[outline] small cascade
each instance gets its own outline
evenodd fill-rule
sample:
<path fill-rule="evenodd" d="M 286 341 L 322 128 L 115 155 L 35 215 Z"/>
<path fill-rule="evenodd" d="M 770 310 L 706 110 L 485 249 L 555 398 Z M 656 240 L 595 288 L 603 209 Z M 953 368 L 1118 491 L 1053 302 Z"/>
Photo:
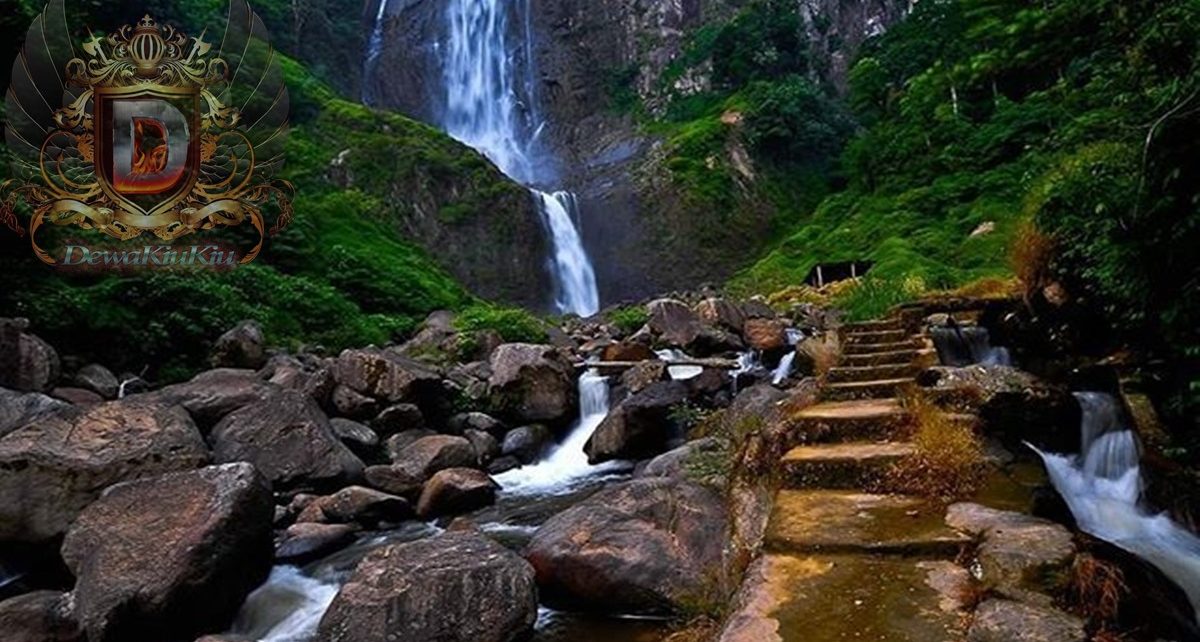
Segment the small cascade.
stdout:
<path fill-rule="evenodd" d="M 579 379 L 580 417 L 563 442 L 557 445 L 542 461 L 500 474 L 495 478 L 504 493 L 521 495 L 554 494 L 570 490 L 575 483 L 598 474 L 615 471 L 622 466 L 618 463 L 612 462 L 595 466 L 589 465 L 584 446 L 596 428 L 609 413 L 609 393 L 608 380 L 595 369 L 589 369 Z"/>
<path fill-rule="evenodd" d="M 678 365 L 673 366 L 668 366 L 667 371 L 672 380 L 687 380 L 700 375 L 703 371 L 702 366 Z M 665 361 L 685 360 L 691 357 L 679 349 L 663 349 L 655 352 L 659 359 Z"/>
<path fill-rule="evenodd" d="M 790 328 L 786 330 L 788 344 L 794 348 L 781 358 L 780 362 L 772 373 L 772 385 L 779 385 L 791 375 L 793 368 L 796 355 L 794 347 L 804 338 L 804 334 L 800 331 L 794 328 Z"/>
<path fill-rule="evenodd" d="M 275 567 L 267 581 L 248 596 L 239 613 L 232 632 L 263 642 L 307 642 L 313 638 L 320 620 L 341 587 L 336 584 L 326 583 L 305 575 L 301 570 L 293 566 Z"/>
<path fill-rule="evenodd" d="M 963 326 L 953 322 L 949 326 L 929 328 L 929 335 L 935 345 L 941 365 L 963 367 L 970 365 L 988 365 L 1011 366 L 1012 362 L 1008 348 L 991 346 L 988 329 L 977 326 Z"/>
<path fill-rule="evenodd" d="M 361 101 L 366 105 L 375 105 L 377 101 L 372 84 L 368 80 L 374 76 L 382 50 L 384 23 L 389 0 L 379 0 L 379 5 L 368 42 L 366 55 L 364 59 L 362 88 L 361 93 Z"/>
<path fill-rule="evenodd" d="M 545 192 L 533 186 L 547 182 L 539 169 L 547 163 L 537 163 L 538 137 L 542 129 L 529 102 L 523 101 L 517 90 L 518 64 L 514 57 L 518 51 L 525 57 L 526 78 L 522 84 L 527 100 L 532 94 L 532 80 L 529 74 L 532 41 L 527 2 L 516 3 L 523 16 L 521 48 L 514 48 L 509 42 L 508 10 L 512 3 L 501 0 L 449 0 L 447 8 L 450 41 L 444 74 L 447 96 L 447 105 L 442 124 L 448 134 L 485 155 L 505 174 L 528 187 L 551 239 L 552 255 L 549 262 L 555 281 L 555 302 L 559 312 L 590 316 L 599 311 L 599 297 L 593 266 L 583 246 L 578 227 L 579 212 L 574 194 L 564 191 Z"/>
<path fill-rule="evenodd" d="M 1112 395 L 1093 392 L 1076 393 L 1082 410 L 1081 454 L 1071 456 L 1038 452 L 1045 464 L 1051 481 L 1068 505 L 1081 530 L 1117 546 L 1151 563 L 1183 589 L 1200 619 L 1200 538 L 1174 522 L 1167 515 L 1149 512 L 1142 504 L 1143 481 L 1140 472 L 1140 446 L 1134 432 L 1124 425 L 1119 404 Z"/>

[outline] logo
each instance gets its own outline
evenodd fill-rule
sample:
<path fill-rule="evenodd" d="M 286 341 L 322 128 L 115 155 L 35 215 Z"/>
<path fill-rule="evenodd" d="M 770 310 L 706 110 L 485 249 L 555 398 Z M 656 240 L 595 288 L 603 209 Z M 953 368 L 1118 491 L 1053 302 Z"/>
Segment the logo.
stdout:
<path fill-rule="evenodd" d="M 232 0 L 224 35 L 218 43 L 206 40 L 207 30 L 194 38 L 148 15 L 103 37 L 90 33 L 76 52 L 61 0 L 53 0 L 31 26 L 14 71 L 6 102 L 6 142 L 14 157 L 15 178 L 0 184 L 0 221 L 19 234 L 26 232 L 16 211 L 21 201 L 29 207 L 29 236 L 35 255 L 46 264 L 73 264 L 70 250 L 60 261 L 38 245 L 37 233 L 44 225 L 75 226 L 129 242 L 147 233 L 167 242 L 200 232 L 250 223 L 258 234 L 258 243 L 237 261 L 249 264 L 261 251 L 266 235 L 279 233 L 292 220 L 292 184 L 273 177 L 283 165 L 283 147 L 287 134 L 288 96 L 277 56 L 262 25 L 245 0 Z M 267 230 L 267 212 L 275 212 L 274 224 Z"/>

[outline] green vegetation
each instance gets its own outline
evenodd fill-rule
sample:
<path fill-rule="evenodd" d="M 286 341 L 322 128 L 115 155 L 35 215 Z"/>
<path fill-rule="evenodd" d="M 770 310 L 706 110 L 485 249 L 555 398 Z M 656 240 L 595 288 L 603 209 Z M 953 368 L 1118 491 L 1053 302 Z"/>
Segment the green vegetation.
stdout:
<path fill-rule="evenodd" d="M 508 308 L 486 304 L 478 304 L 465 309 L 454 318 L 454 329 L 460 332 L 469 333 L 484 331 L 492 331 L 498 334 L 507 342 L 545 343 L 548 339 L 546 322 L 526 310 L 514 308 Z"/>
<path fill-rule="evenodd" d="M 632 334 L 642 328 L 649 321 L 649 315 L 645 307 L 640 305 L 621 307 L 608 312 L 606 315 L 607 320 L 618 329 L 625 334 Z"/>

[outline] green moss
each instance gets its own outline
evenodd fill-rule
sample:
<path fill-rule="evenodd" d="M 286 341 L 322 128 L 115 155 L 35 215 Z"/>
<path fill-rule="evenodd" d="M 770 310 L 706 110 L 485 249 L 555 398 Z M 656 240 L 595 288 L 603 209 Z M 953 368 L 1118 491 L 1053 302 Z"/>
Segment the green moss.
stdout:
<path fill-rule="evenodd" d="M 608 322 L 612 324 L 621 331 L 627 334 L 631 334 L 641 329 L 649 321 L 649 315 L 644 306 L 634 306 L 620 307 L 609 311 L 606 315 Z"/>

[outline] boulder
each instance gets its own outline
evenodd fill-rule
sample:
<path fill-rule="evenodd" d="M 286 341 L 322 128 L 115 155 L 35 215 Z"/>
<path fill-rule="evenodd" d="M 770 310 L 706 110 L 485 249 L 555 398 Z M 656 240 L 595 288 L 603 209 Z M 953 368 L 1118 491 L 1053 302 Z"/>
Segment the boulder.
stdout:
<path fill-rule="evenodd" d="M 103 402 L 104 398 L 93 391 L 81 388 L 69 387 L 56 387 L 51 390 L 50 395 L 52 397 L 77 406 L 84 406 L 95 405 Z"/>
<path fill-rule="evenodd" d="M 723 447 L 722 441 L 709 437 L 690 442 L 656 457 L 637 470 L 637 477 L 661 477 L 679 479 L 685 478 L 687 464 L 690 458 L 699 453 L 714 452 L 720 451 Z"/>
<path fill-rule="evenodd" d="M 425 420 L 420 409 L 415 404 L 401 403 L 392 405 L 384 409 L 371 423 L 372 427 L 380 434 L 386 436 L 405 431 L 424 429 L 426 425 Z"/>
<path fill-rule="evenodd" d="M 753 297 L 739 304 L 746 319 L 773 319 L 777 316 L 774 309 L 760 297 Z"/>
<path fill-rule="evenodd" d="M 395 462 L 403 457 L 403 452 L 408 446 L 425 437 L 434 436 L 439 434 L 433 431 L 425 429 L 418 429 L 401 432 L 393 435 L 388 438 L 385 443 L 385 450 L 389 460 Z"/>
<path fill-rule="evenodd" d="M 677 347 L 685 347 L 692 343 L 700 333 L 702 328 L 699 317 L 683 302 L 672 299 L 658 299 L 648 304 L 647 309 L 649 316 L 648 325 L 651 331 L 660 337 L 664 343 Z"/>
<path fill-rule="evenodd" d="M 105 399 L 115 399 L 119 394 L 120 383 L 114 374 L 106 368 L 97 364 L 91 364 L 83 367 L 75 374 L 74 383 L 78 387 L 93 391 Z"/>
<path fill-rule="evenodd" d="M 438 394 L 441 390 L 441 377 L 425 364 L 390 351 L 373 348 L 345 350 L 337 359 L 335 373 L 338 383 L 364 395 L 389 403 L 416 401 L 424 396 Z"/>
<path fill-rule="evenodd" d="M 1050 607 L 1042 607 L 1005 600 L 989 599 L 981 604 L 975 612 L 967 637 L 967 642 L 1084 642 L 1088 639 L 1084 629 L 1084 624 L 1079 618 Z"/>
<path fill-rule="evenodd" d="M 280 390 L 264 400 L 233 412 L 215 426 L 210 436 L 215 461 L 222 463 L 243 461 L 254 464 L 278 489 L 339 486 L 361 478 L 364 464 L 334 435 L 328 419 L 313 400 L 305 394 L 290 390 Z"/>
<path fill-rule="evenodd" d="M 1071 532 L 1059 524 L 1021 513 L 1002 511 L 971 503 L 957 503 L 948 508 L 945 520 L 948 525 L 981 540 L 975 553 L 977 578 L 991 587 L 998 594 L 1023 601 L 1050 604 L 1050 598 L 1041 594 L 1054 588 L 1045 584 L 1049 576 L 1068 568 L 1077 550 Z"/>
<path fill-rule="evenodd" d="M 194 422 L 181 408 L 128 399 L 84 408 L 72 407 L 39 419 L 0 438 L 0 540 L 42 541 L 62 534 L 83 508 L 97 498 L 104 489 L 117 482 L 203 466 L 209 459 L 208 450 Z"/>
<path fill-rule="evenodd" d="M 381 404 L 377 400 L 357 392 L 343 385 L 337 385 L 331 393 L 330 402 L 334 410 L 338 415 L 357 420 L 367 420 L 377 415 Z"/>
<path fill-rule="evenodd" d="M 355 527 L 345 524 L 326 524 L 311 522 L 299 522 L 287 528 L 275 549 L 275 559 L 280 562 L 300 562 L 318 558 L 344 547 L 353 541 L 357 531 Z"/>
<path fill-rule="evenodd" d="M 671 417 L 672 408 L 688 400 L 688 389 L 685 383 L 677 381 L 668 381 L 653 384 L 623 401 L 613 408 L 595 430 L 584 447 L 590 462 L 594 464 L 616 459 L 637 459 L 655 456 L 667 450 L 671 441 L 678 437 L 678 431 Z"/>
<path fill-rule="evenodd" d="M 646 361 L 626 370 L 621 374 L 620 381 L 629 393 L 637 393 L 654 383 L 669 379 L 668 367 L 661 361 Z"/>
<path fill-rule="evenodd" d="M 77 579 L 74 593 L 77 616 L 90 642 L 158 642 L 191 638 L 229 624 L 249 592 L 266 579 L 271 567 L 273 498 L 267 481 L 248 464 L 230 464 L 117 484 L 80 514 L 61 546 L 63 559 Z"/>
<path fill-rule="evenodd" d="M 698 357 L 706 357 L 726 353 L 743 351 L 746 346 L 744 341 L 735 333 L 724 329 L 707 326 L 703 326 L 692 342 L 687 345 L 687 350 L 692 354 Z"/>
<path fill-rule="evenodd" d="M 476 430 L 467 430 L 462 434 L 471 444 L 476 454 L 476 461 L 479 466 L 487 466 L 492 460 L 501 455 L 501 448 L 500 444 L 495 437 L 488 433 Z"/>
<path fill-rule="evenodd" d="M 425 485 L 417 505 L 417 514 L 423 519 L 429 519 L 435 516 L 466 512 L 492 504 L 499 486 L 487 473 L 472 468 L 450 468 L 436 473 Z"/>
<path fill-rule="evenodd" d="M 234 369 L 219 369 L 203 372 L 187 382 L 168 386 L 156 391 L 129 398 L 143 398 L 169 405 L 180 405 L 186 410 L 203 430 L 207 430 L 229 414 L 248 405 L 258 403 L 275 394 L 281 389 L 277 386 L 261 380 L 255 371 Z"/>
<path fill-rule="evenodd" d="M 612 613 L 665 614 L 685 612 L 689 605 L 723 599 L 721 579 L 729 518 L 723 497 L 708 487 L 680 480 L 647 477 L 607 488 L 548 520 L 534 535 L 525 552 L 536 571 L 538 584 L 547 600 L 563 607 Z"/>
<path fill-rule="evenodd" d="M 657 355 L 647 346 L 641 343 L 631 342 L 617 342 L 611 344 L 604 348 L 601 359 L 607 362 L 615 361 L 620 362 L 634 362 L 657 359 Z"/>
<path fill-rule="evenodd" d="M 65 402 L 37 392 L 21 393 L 0 388 L 0 438 L 25 425 L 69 407 Z"/>
<path fill-rule="evenodd" d="M 274 355 L 259 373 L 260 377 L 283 388 L 300 392 L 308 395 L 323 406 L 328 403 L 336 383 L 329 362 L 314 355 L 303 353 L 295 356 L 285 355 Z"/>
<path fill-rule="evenodd" d="M 741 332 L 745 323 L 745 317 L 739 306 L 721 298 L 706 298 L 697 305 L 695 311 L 703 323 L 715 327 L 720 327 L 733 332 Z"/>
<path fill-rule="evenodd" d="M 760 352 L 778 352 L 788 349 L 787 333 L 787 324 L 782 320 L 770 318 L 751 318 L 746 321 L 743 328 L 743 334 L 749 347 Z"/>
<path fill-rule="evenodd" d="M 379 436 L 368 426 L 351 420 L 339 417 L 330 419 L 330 426 L 335 436 L 354 452 L 360 456 L 375 451 L 380 443 Z"/>
<path fill-rule="evenodd" d="M 3 633 L 5 642 L 86 642 L 86 638 L 74 615 L 74 602 L 71 594 L 52 591 L 40 591 L 13 597 L 0 603 L 0 629 Z"/>
<path fill-rule="evenodd" d="M 578 401 L 573 368 L 568 360 L 553 346 L 515 343 L 501 345 L 492 354 L 490 361 L 491 375 L 488 381 L 488 394 L 492 407 L 509 420 L 519 423 L 545 422 L 550 423 L 568 423 L 574 416 Z"/>
<path fill-rule="evenodd" d="M 53 387 L 60 375 L 60 361 L 57 352 L 47 343 L 35 335 L 26 332 L 28 321 L 24 319 L 0 319 L 0 387 L 26 392 L 44 392 Z"/>
<path fill-rule="evenodd" d="M 509 642 L 530 635 L 539 610 L 533 569 L 520 557 L 481 534 L 470 532 L 450 532 L 431 538 L 383 547 L 367 555 L 335 598 L 321 620 L 316 637 L 317 642 L 381 642 L 435 640 L 442 642 Z"/>
<path fill-rule="evenodd" d="M 220 336 L 215 343 L 210 355 L 210 362 L 213 367 L 260 369 L 266 364 L 266 342 L 262 326 L 256 321 L 247 320 L 241 322 Z"/>
<path fill-rule="evenodd" d="M 382 523 L 397 523 L 411 516 L 412 510 L 408 502 L 400 497 L 359 486 L 350 486 L 330 495 L 317 498 L 306 505 L 297 518 L 297 522 L 338 523 L 357 523 L 367 527 L 375 527 Z"/>
<path fill-rule="evenodd" d="M 476 453 L 470 442 L 462 437 L 446 435 L 433 435 L 418 439 L 396 454 L 393 464 L 408 471 L 416 478 L 427 479 L 440 471 L 448 468 L 471 467 L 476 464 Z"/>
<path fill-rule="evenodd" d="M 463 434 L 468 430 L 474 430 L 486 432 L 496 437 L 503 437 L 507 428 L 501 421 L 482 412 L 470 412 L 457 414 L 451 417 L 448 423 L 449 432 L 453 434 Z"/>
<path fill-rule="evenodd" d="M 365 469 L 364 476 L 366 483 L 371 487 L 384 492 L 411 499 L 418 496 L 427 477 L 421 474 L 415 473 L 403 466 L 391 465 L 384 466 L 370 466 Z"/>
<path fill-rule="evenodd" d="M 518 459 L 511 456 L 502 456 L 495 459 L 487 465 L 487 472 L 492 475 L 498 475 L 511 470 L 521 467 L 523 463 Z"/>
<path fill-rule="evenodd" d="M 539 424 L 534 424 L 513 429 L 505 435 L 501 448 L 501 455 L 514 457 L 522 463 L 527 464 L 537 461 L 552 442 L 554 435 L 547 427 Z"/>

